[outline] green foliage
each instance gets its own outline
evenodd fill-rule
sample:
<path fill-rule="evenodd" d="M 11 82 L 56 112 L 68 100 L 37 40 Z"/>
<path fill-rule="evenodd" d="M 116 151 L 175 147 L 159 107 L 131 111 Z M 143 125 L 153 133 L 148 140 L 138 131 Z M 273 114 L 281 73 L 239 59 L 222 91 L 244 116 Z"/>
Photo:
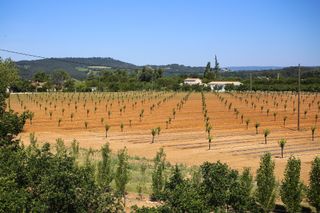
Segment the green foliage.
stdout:
<path fill-rule="evenodd" d="M 70 76 L 66 71 L 62 70 L 55 70 L 51 75 L 51 79 L 54 84 L 55 84 L 57 89 L 59 90 L 63 90 L 65 86 L 65 84 L 69 79 L 70 81 Z"/>
<path fill-rule="evenodd" d="M 14 62 L 9 59 L 7 60 L 2 60 L 0 57 L 0 77 L 1 75 L 0 82 L 0 115 L 4 113 L 6 106 L 5 100 L 8 96 L 7 92 L 6 91 L 9 87 L 13 85 L 18 79 L 17 69 L 14 63 Z"/>
<path fill-rule="evenodd" d="M 169 192 L 173 190 L 179 185 L 183 183 L 183 177 L 178 165 L 176 164 L 173 169 L 172 174 L 168 181 L 167 183 L 166 181 L 165 187 L 165 191 L 169 191 Z"/>
<path fill-rule="evenodd" d="M 27 203 L 28 195 L 25 187 L 23 187 L 25 180 L 25 170 L 23 164 L 25 161 L 24 154 L 20 151 L 15 150 L 17 149 L 10 146 L 1 146 L 0 149 L 0 212 L 9 212 L 16 211 L 21 212 L 25 207 Z"/>
<path fill-rule="evenodd" d="M 165 206 L 169 207 L 170 210 L 174 212 L 209 212 L 205 205 L 205 201 L 202 198 L 199 188 L 195 185 L 189 180 L 184 180 L 183 176 L 179 167 L 176 164 L 172 170 L 171 176 L 168 181 L 165 185 L 164 193 L 162 198 L 164 199 L 166 203 Z"/>
<path fill-rule="evenodd" d="M 319 213 L 320 211 L 320 169 L 320 157 L 316 157 L 312 162 L 310 174 L 310 180 L 309 178 L 310 183 L 309 184 L 307 196 L 310 204 L 316 208 Z"/>
<path fill-rule="evenodd" d="M 249 75 L 252 74 L 253 78 L 253 82 L 252 89 L 255 91 L 297 91 L 298 87 L 297 81 L 298 77 L 298 67 L 285 67 L 287 68 L 270 70 L 256 71 L 250 72 L 246 71 L 232 72 L 226 72 L 221 74 L 225 78 L 233 79 L 242 80 L 243 85 L 236 87 L 226 87 L 226 90 L 241 90 L 239 91 L 249 90 L 250 84 Z M 320 74 L 320 67 L 301 67 L 301 90 L 313 92 L 320 91 L 320 87 L 318 81 Z M 278 73 L 281 75 L 280 79 L 277 78 Z"/>
<path fill-rule="evenodd" d="M 49 77 L 45 72 L 41 71 L 37 71 L 33 76 L 33 80 L 37 82 L 45 82 L 49 81 Z"/>
<path fill-rule="evenodd" d="M 205 68 L 204 75 L 204 76 L 202 77 L 207 78 L 209 74 L 211 71 L 211 64 L 212 63 L 208 62 Z"/>
<path fill-rule="evenodd" d="M 25 206 L 27 202 L 27 194 L 24 189 L 20 188 L 15 181 L 13 177 L 7 176 L 5 177 L 0 177 L 0 211 L 3 212 L 23 212 Z"/>
<path fill-rule="evenodd" d="M 260 166 L 257 172 L 256 180 L 257 182 L 256 199 L 258 203 L 264 211 L 265 212 L 269 212 L 273 209 L 275 205 L 276 193 L 276 180 L 274 174 L 274 169 L 275 165 L 274 161 L 273 161 L 270 153 L 265 153 L 261 158 L 260 162 Z"/>
<path fill-rule="evenodd" d="M 109 144 L 107 143 L 101 148 L 102 162 L 101 160 L 98 164 L 98 168 L 97 181 L 99 185 L 103 188 L 110 188 L 111 181 L 113 180 L 113 170 L 111 162 L 111 149 L 109 148 Z"/>
<path fill-rule="evenodd" d="M 78 157 L 79 153 L 79 143 L 78 141 L 74 139 L 71 144 L 71 156 L 72 156 L 76 159 Z"/>
<path fill-rule="evenodd" d="M 203 197 L 201 194 L 199 189 L 188 180 L 184 180 L 184 181 L 177 185 L 176 185 L 174 189 L 169 191 L 171 192 L 166 196 L 166 202 L 165 206 L 169 207 L 170 211 L 173 212 L 209 212 L 209 210 Z"/>
<path fill-rule="evenodd" d="M 280 142 L 278 142 L 281 149 L 281 156 L 283 159 L 283 151 L 286 143 L 287 143 L 286 139 L 283 138 L 278 141 Z"/>
<path fill-rule="evenodd" d="M 156 69 L 150 68 L 152 67 L 146 67 L 146 66 L 140 71 L 138 71 L 138 79 L 143 82 L 148 82 L 155 81 L 157 79 L 162 77 L 163 71 L 161 68 Z"/>
<path fill-rule="evenodd" d="M 201 165 L 201 169 L 203 181 L 201 186 L 202 190 L 202 195 L 209 209 L 213 210 L 217 207 L 221 208 L 225 208 L 230 198 L 230 188 L 232 184 L 236 181 L 238 175 L 237 171 L 230 169 L 227 164 L 223 164 L 219 161 L 216 163 L 212 163 L 206 162 Z"/>
<path fill-rule="evenodd" d="M 107 139 L 109 128 L 110 130 L 111 126 L 107 124 L 105 124 L 105 134 Z"/>
<path fill-rule="evenodd" d="M 33 142 L 27 149 L 13 149 L 9 146 L 0 148 L 0 204 L 0 211 L 12 210 L 32 212 L 70 212 L 95 211 L 98 209 L 107 209 L 120 208 L 121 206 L 114 197 L 111 191 L 107 194 L 103 191 L 95 184 L 93 172 L 85 167 L 78 167 L 73 157 L 69 156 L 64 151 L 62 142 L 58 140 L 57 146 L 58 154 L 53 154 L 50 150 L 50 145 L 46 143 L 39 149 L 34 137 Z M 9 191 L 7 187 L 11 187 Z"/>
<path fill-rule="evenodd" d="M 10 60 L 2 60 L 0 57 L 0 77 L 1 75 L 0 82 L 0 146 L 13 145 L 17 146 L 17 141 L 12 140 L 21 132 L 26 121 L 30 116 L 31 112 L 25 112 L 19 115 L 11 110 L 7 112 L 5 111 L 6 107 L 5 99 L 9 96 L 6 90 L 18 79 L 17 69 L 14 63 Z"/>
<path fill-rule="evenodd" d="M 58 138 L 56 141 L 56 154 L 59 158 L 60 157 L 66 156 L 67 152 L 64 142 L 61 138 Z"/>
<path fill-rule="evenodd" d="M 155 158 L 154 159 L 154 169 L 152 175 L 152 192 L 151 199 L 154 200 L 159 200 L 163 196 L 163 192 L 165 184 L 165 176 L 164 172 L 165 168 L 165 160 L 166 156 L 162 147 L 157 153 Z"/>
<path fill-rule="evenodd" d="M 142 160 L 140 166 L 140 176 L 141 174 L 138 185 L 137 186 L 137 190 L 139 194 L 141 200 L 142 196 L 143 190 L 145 190 L 146 186 L 145 188 L 146 180 L 146 175 L 147 165 L 145 161 L 146 160 Z"/>
<path fill-rule="evenodd" d="M 264 129 L 263 133 L 264 135 L 265 140 L 265 144 L 267 144 L 267 138 L 270 133 L 270 130 L 268 129 Z"/>
<path fill-rule="evenodd" d="M 128 160 L 127 149 L 125 148 L 118 152 L 118 163 L 115 175 L 115 179 L 116 187 L 117 192 L 120 196 L 125 197 L 126 189 L 126 184 L 128 183 L 129 179 L 129 167 Z"/>
<path fill-rule="evenodd" d="M 0 114 L 0 121 L 1 119 L 0 126 L 0 145 L 7 143 L 5 142 L 10 142 L 21 132 L 22 132 L 24 125 L 29 116 L 29 112 L 24 112 L 20 115 L 17 114 L 19 113 L 15 113 L 12 111 L 8 111 L 10 112 L 4 112 Z"/>
<path fill-rule="evenodd" d="M 281 185 L 280 192 L 281 198 L 286 207 L 288 211 L 292 213 L 299 212 L 301 208 L 300 204 L 302 200 L 302 192 L 303 186 L 300 180 L 301 161 L 293 156 L 291 156 L 288 160 L 284 175 L 284 178 Z"/>
<path fill-rule="evenodd" d="M 251 209 L 252 209 L 256 208 L 254 200 L 254 197 L 252 196 L 253 188 L 253 178 L 249 168 L 245 168 L 242 173 L 232 185 L 231 184 L 230 191 L 230 198 L 229 202 L 232 208 L 237 212 L 245 212 Z"/>

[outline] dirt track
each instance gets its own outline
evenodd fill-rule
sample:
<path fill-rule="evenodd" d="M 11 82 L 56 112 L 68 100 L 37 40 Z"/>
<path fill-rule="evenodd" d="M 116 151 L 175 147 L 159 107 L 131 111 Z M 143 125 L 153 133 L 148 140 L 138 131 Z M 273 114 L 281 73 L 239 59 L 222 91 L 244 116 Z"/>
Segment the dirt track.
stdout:
<path fill-rule="evenodd" d="M 179 111 L 177 105 L 187 93 L 123 93 L 112 95 L 105 93 L 96 95 L 88 94 L 74 95 L 70 94 L 40 95 L 19 95 L 20 102 L 16 94 L 10 97 L 11 107 L 17 111 L 28 109 L 36 113 L 31 126 L 29 120 L 21 137 L 26 143 L 30 132 L 35 132 L 40 141 L 54 142 L 56 138 L 62 138 L 68 143 L 77 138 L 82 147 L 100 148 L 106 141 L 110 143 L 112 150 L 115 151 L 126 146 L 130 155 L 144 156 L 152 159 L 160 147 L 164 147 L 168 160 L 173 163 L 179 162 L 189 165 L 201 164 L 205 161 L 213 162 L 218 160 L 228 163 L 232 168 L 239 169 L 246 167 L 251 167 L 254 173 L 258 167 L 260 155 L 266 152 L 271 152 L 276 162 L 276 174 L 278 178 L 282 177 L 287 158 L 292 154 L 298 156 L 302 162 L 302 179 L 308 182 L 308 174 L 311 160 L 320 153 L 319 130 L 315 131 L 315 141 L 311 140 L 311 126 L 315 125 L 315 115 L 319 113 L 319 106 L 320 96 L 313 94 L 306 94 L 302 95 L 301 118 L 301 131 L 296 131 L 297 123 L 297 113 L 292 109 L 297 108 L 297 96 L 290 94 L 251 94 L 219 94 L 220 98 L 214 93 L 205 93 L 207 109 L 213 129 L 211 133 L 213 135 L 212 150 L 208 150 L 208 142 L 203 119 L 201 93 L 192 93 Z M 286 138 L 285 157 L 280 159 L 280 148 L 277 141 L 281 138 Z M 155 143 L 151 145 L 151 128 L 161 126 L 161 134 L 155 138 Z M 268 137 L 268 144 L 264 144 L 263 129 L 269 128 L 271 133 Z M 111 125 L 107 140 L 105 137 L 104 122 Z M 258 121 L 261 125 L 257 135 L 254 124 Z M 166 121 L 172 116 L 171 123 L 166 130 Z M 249 128 L 246 129 L 245 119 L 250 119 Z M 283 122 L 283 116 L 287 116 L 285 128 Z M 144 108 L 143 116 L 140 121 L 139 115 Z M 175 120 L 172 114 L 174 107 L 176 111 Z M 120 128 L 121 123 L 125 125 L 122 133 Z M 235 112 L 234 107 L 239 111 L 238 118 Z M 308 110 L 305 119 L 304 110 Z M 71 122 L 71 113 L 75 114 Z M 58 124 L 59 118 L 61 118 L 60 128 Z M 83 124 L 88 121 L 88 128 Z M 276 120 L 272 114 L 276 112 Z M 154 103 L 154 110 L 150 110 Z M 107 113 L 111 112 L 110 119 Z M 241 114 L 244 118 L 241 123 Z M 128 124 L 131 119 L 131 128 Z M 52 112 L 52 117 L 50 120 L 50 112 Z M 269 108 L 269 115 L 266 114 Z M 229 110 L 230 102 L 232 105 Z"/>

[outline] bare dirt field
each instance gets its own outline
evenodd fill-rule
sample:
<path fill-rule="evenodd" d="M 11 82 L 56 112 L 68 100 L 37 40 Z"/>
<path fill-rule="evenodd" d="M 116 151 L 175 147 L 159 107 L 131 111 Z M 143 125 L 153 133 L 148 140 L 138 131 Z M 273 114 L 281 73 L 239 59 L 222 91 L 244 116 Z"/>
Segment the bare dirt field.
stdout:
<path fill-rule="evenodd" d="M 40 141 L 54 142 L 58 138 L 63 138 L 68 145 L 74 138 L 80 142 L 80 146 L 98 149 L 108 141 L 114 152 L 126 146 L 130 155 L 153 158 L 160 147 L 164 148 L 168 160 L 173 163 L 183 163 L 187 165 L 199 165 L 206 161 L 214 162 L 219 160 L 226 163 L 232 168 L 240 170 L 244 167 L 251 167 L 254 174 L 259 165 L 260 156 L 266 152 L 271 152 L 276 163 L 276 176 L 281 179 L 288 157 L 293 154 L 302 160 L 302 170 L 301 175 L 304 182 L 308 181 L 311 160 L 320 153 L 319 131 L 315 130 L 315 138 L 312 142 L 311 127 L 319 123 L 316 118 L 316 114 L 320 114 L 319 109 L 320 96 L 316 94 L 306 93 L 301 96 L 301 130 L 297 132 L 297 95 L 289 93 L 204 93 L 206 105 L 212 128 L 211 135 L 213 136 L 211 150 L 208 150 L 208 136 L 205 130 L 201 93 L 185 93 L 151 92 L 130 92 L 126 93 L 77 93 L 11 94 L 10 105 L 12 109 L 19 112 L 26 110 L 34 112 L 32 126 L 28 120 L 21 137 L 27 144 L 30 131 L 35 133 Z M 281 158 L 278 141 L 284 137 L 287 141 L 284 151 L 284 158 Z M 152 137 L 151 128 L 161 127 L 161 133 L 155 137 L 155 142 L 151 144 Z M 263 132 L 267 128 L 271 130 L 265 145 Z M 106 122 L 111 126 L 106 139 L 104 126 Z M 260 123 L 257 135 L 255 125 L 256 121 Z M 248 129 L 245 122 L 250 119 Z M 121 122 L 124 126 L 121 132 Z M 241 118 L 243 114 L 243 123 Z"/>

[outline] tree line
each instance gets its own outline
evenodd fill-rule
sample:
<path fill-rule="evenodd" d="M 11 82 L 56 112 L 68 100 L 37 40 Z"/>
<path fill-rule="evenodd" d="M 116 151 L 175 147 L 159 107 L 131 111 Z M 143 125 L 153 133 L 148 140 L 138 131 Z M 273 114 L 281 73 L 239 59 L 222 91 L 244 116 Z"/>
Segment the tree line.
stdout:
<path fill-rule="evenodd" d="M 242 86 L 227 85 L 225 89 L 229 91 L 235 90 L 242 91 L 246 91 L 250 90 L 250 82 L 249 77 L 251 73 L 253 77 L 252 90 L 257 91 L 296 91 L 298 87 L 297 80 L 298 67 L 290 67 L 277 70 L 256 71 L 222 72 L 217 58 L 215 56 L 215 64 L 212 69 L 209 61 L 203 73 L 199 73 L 191 74 L 181 73 L 177 75 L 163 75 L 167 71 L 162 67 L 157 67 L 145 66 L 141 68 L 131 69 L 117 69 L 113 68 L 98 70 L 91 70 L 84 78 L 78 79 L 71 77 L 69 70 L 57 69 L 49 73 L 39 70 L 33 74 L 31 80 L 23 78 L 17 79 L 11 86 L 12 92 L 32 92 L 61 91 L 72 92 L 76 91 L 80 92 L 99 91 L 115 91 L 154 90 L 187 91 L 193 90 L 198 91 L 209 90 L 210 88 L 203 85 L 194 85 L 192 86 L 183 84 L 184 79 L 188 77 L 193 77 L 202 78 L 203 82 L 207 83 L 213 80 L 230 81 L 242 81 Z M 319 79 L 320 75 L 319 67 L 301 67 L 301 90 L 304 91 L 316 92 L 320 91 Z M 1 63 L 12 63 L 12 69 L 19 70 L 15 63 L 9 60 L 1 60 Z"/>

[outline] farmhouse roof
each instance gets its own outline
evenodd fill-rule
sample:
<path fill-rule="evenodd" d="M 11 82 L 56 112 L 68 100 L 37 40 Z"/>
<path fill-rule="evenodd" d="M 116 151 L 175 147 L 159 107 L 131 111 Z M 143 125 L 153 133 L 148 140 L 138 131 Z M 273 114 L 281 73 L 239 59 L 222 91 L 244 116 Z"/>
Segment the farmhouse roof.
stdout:
<path fill-rule="evenodd" d="M 237 81 L 211 81 L 213 82 L 209 82 L 208 85 L 219 85 L 234 84 L 239 84 L 237 85 L 243 84 L 241 82 Z"/>

